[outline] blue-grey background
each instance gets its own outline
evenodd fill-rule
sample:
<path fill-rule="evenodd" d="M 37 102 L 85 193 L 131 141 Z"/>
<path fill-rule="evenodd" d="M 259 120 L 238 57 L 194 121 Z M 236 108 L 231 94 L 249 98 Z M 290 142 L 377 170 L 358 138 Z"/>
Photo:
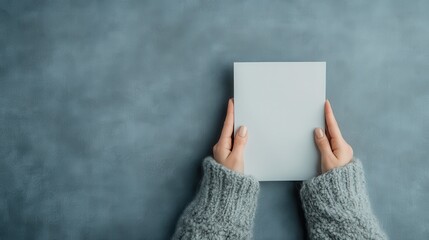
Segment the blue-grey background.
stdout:
<path fill-rule="evenodd" d="M 169 239 L 180 214 L 195 194 L 201 175 L 200 163 L 203 157 L 210 154 L 222 126 L 227 100 L 233 93 L 232 65 L 234 61 L 327 61 L 327 96 L 331 101 L 344 135 L 363 162 L 366 170 L 368 189 L 375 213 L 391 239 L 427 239 L 429 235 L 429 107 L 429 1 L 233 1 L 227 0 L 137 1 L 15 1 L 1 0 L 0 8 L 0 239 Z M 301 239 L 306 237 L 305 224 L 298 196 L 299 183 L 289 182 L 262 183 L 254 231 L 255 239 Z"/>

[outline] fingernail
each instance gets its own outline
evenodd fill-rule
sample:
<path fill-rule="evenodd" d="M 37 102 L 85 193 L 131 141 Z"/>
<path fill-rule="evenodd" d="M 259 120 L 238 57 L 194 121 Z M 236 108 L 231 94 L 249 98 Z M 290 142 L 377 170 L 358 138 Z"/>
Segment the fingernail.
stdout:
<path fill-rule="evenodd" d="M 247 127 L 245 126 L 240 126 L 239 130 L 238 131 L 238 135 L 241 137 L 245 137 L 247 133 Z"/>
<path fill-rule="evenodd" d="M 324 134 L 321 128 L 317 128 L 316 127 L 315 132 L 316 137 L 320 139 L 321 138 L 325 135 Z"/>

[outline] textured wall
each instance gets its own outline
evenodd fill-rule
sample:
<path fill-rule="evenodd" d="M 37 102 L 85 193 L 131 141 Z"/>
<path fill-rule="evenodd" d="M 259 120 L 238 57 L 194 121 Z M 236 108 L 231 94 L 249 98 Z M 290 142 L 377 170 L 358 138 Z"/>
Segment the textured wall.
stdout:
<path fill-rule="evenodd" d="M 364 163 L 372 206 L 391 239 L 427 239 L 429 235 L 429 149 L 429 56 L 428 1 L 246 1 L 210 0 L 159 1 L 12 1 L 2 0 L 0 7 L 0 239 L 167 239 L 172 233 L 179 215 L 196 191 L 201 174 L 200 165 L 202 158 L 208 155 L 220 132 L 228 97 L 232 96 L 232 62 L 237 61 L 327 61 L 327 96 L 331 101 L 345 136 Z M 255 239 L 302 239 L 305 235 L 305 223 L 297 194 L 299 183 L 271 182 L 262 184 L 255 226 Z"/>

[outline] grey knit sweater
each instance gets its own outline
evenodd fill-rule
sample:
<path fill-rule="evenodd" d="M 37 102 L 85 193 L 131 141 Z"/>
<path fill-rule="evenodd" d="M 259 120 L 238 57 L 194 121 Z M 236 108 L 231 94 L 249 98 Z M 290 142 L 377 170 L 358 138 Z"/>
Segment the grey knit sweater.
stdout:
<path fill-rule="evenodd" d="M 177 224 L 173 239 L 252 239 L 252 230 L 259 190 L 259 183 L 254 177 L 238 173 L 228 169 L 216 162 L 210 155 L 204 159 L 203 164 L 204 175 L 198 193 L 194 199 L 183 212 Z M 388 239 L 380 227 L 371 209 L 365 185 L 365 179 L 362 164 L 358 159 L 354 158 L 350 163 L 345 166 L 331 170 L 323 174 L 303 183 L 300 193 L 307 222 L 310 239 Z"/>

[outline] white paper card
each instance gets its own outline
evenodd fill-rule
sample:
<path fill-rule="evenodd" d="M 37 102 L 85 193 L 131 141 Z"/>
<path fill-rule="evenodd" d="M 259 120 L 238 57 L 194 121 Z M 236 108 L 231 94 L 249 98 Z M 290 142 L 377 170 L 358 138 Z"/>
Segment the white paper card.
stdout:
<path fill-rule="evenodd" d="M 310 179 L 319 173 L 320 163 L 319 155 L 314 141 L 313 132 L 315 127 L 325 127 L 324 111 L 326 76 L 326 62 L 235 62 L 234 67 L 234 126 L 235 134 L 239 126 L 244 125 L 248 127 L 248 141 L 245 150 L 245 174 L 253 175 L 260 181 L 297 181 Z"/>

